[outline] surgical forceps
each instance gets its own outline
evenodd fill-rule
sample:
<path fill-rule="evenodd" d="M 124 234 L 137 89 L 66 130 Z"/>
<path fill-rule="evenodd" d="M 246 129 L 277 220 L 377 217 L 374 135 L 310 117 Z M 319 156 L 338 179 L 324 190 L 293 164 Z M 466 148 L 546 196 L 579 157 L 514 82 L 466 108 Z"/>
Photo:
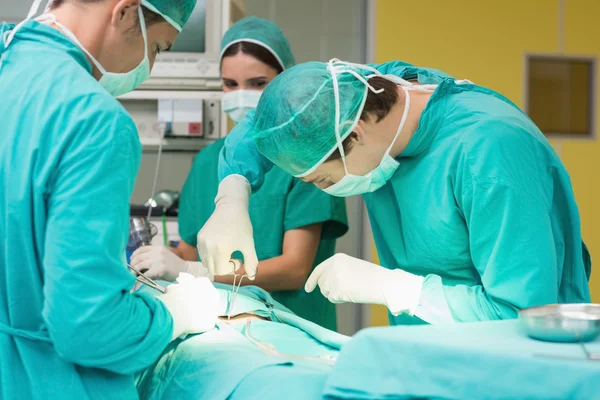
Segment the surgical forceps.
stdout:
<path fill-rule="evenodd" d="M 137 274 L 136 276 L 136 280 L 141 283 L 146 285 L 164 294 L 166 290 L 163 286 L 157 283 L 157 282 L 146 276 L 140 271 L 133 267 L 129 264 L 127 264 L 128 268 L 135 272 Z"/>
<path fill-rule="evenodd" d="M 233 273 L 232 271 L 233 279 L 233 286 L 231 294 L 227 316 L 228 320 L 230 320 L 233 310 L 235 301 L 241 285 L 243 278 L 248 276 L 245 274 L 241 275 L 235 273 L 242 265 L 240 260 L 235 259 L 231 259 L 229 262 L 233 265 Z M 239 277 L 239 281 L 236 288 L 236 283 L 238 276 Z"/>

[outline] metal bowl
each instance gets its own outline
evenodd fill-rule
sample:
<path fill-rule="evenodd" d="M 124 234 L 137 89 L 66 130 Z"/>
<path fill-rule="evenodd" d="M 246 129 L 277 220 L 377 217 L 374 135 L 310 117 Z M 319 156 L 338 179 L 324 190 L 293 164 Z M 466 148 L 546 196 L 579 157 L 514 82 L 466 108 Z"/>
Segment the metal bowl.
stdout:
<path fill-rule="evenodd" d="M 519 320 L 521 325 L 529 337 L 539 340 L 555 342 L 586 342 L 596 339 L 600 334 L 600 304 L 556 304 L 544 306 L 524 309 L 519 312 Z"/>

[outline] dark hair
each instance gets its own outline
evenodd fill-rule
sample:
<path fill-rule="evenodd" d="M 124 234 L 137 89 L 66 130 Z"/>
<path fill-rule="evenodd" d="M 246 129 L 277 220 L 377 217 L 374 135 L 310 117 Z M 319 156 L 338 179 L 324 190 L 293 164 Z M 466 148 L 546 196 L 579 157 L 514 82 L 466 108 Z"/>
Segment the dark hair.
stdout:
<path fill-rule="evenodd" d="M 144 6 L 142 6 L 142 9 L 146 26 L 148 27 L 156 23 L 165 22 L 164 18 L 158 14 L 150 10 Z M 54 0 L 51 7 L 54 9 L 70 1 L 74 1 L 85 4 L 100 3 L 106 0 Z M 139 22 L 138 25 L 139 28 Z"/>
<path fill-rule="evenodd" d="M 389 114 L 393 106 L 398 102 L 399 98 L 397 90 L 397 85 L 389 80 L 379 76 L 369 78 L 368 83 L 375 89 L 383 89 L 383 92 L 377 94 L 368 89 L 366 100 L 359 120 L 367 121 L 375 117 L 375 122 L 379 122 Z M 352 139 L 356 137 L 356 133 L 352 132 L 342 143 L 344 151 L 346 155 L 351 151 L 352 145 Z M 340 149 L 336 149 L 328 159 L 327 161 L 341 159 Z"/>
<path fill-rule="evenodd" d="M 243 41 L 232 44 L 228 47 L 223 54 L 222 58 L 234 56 L 240 52 L 252 56 L 252 57 L 276 70 L 278 75 L 283 72 L 283 68 L 275 56 L 271 52 L 261 45 L 250 42 Z"/>

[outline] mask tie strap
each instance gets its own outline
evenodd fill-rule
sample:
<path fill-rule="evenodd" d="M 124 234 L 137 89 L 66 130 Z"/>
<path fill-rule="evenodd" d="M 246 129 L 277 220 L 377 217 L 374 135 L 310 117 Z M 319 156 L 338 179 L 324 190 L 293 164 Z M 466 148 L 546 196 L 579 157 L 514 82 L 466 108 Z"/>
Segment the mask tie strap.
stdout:
<path fill-rule="evenodd" d="M 5 48 L 7 48 L 14 38 L 17 31 L 28 21 L 33 18 L 33 17 L 37 12 L 43 0 L 34 0 L 26 18 L 14 27 L 11 31 L 5 32 L 3 39 Z M 51 0 L 48 3 L 47 7 L 49 7 L 51 3 Z"/>
<path fill-rule="evenodd" d="M 407 120 L 409 109 L 410 111 L 410 105 L 411 101 L 409 93 L 409 89 L 402 87 L 403 90 L 406 96 L 404 109 L 402 117 L 399 125 L 395 135 L 384 156 L 389 154 L 392 148 L 404 127 Z"/>
<path fill-rule="evenodd" d="M 338 147 L 346 174 L 348 174 L 345 158 L 345 153 L 343 147 L 343 142 L 341 138 L 340 129 L 340 114 L 339 93 L 339 89 L 337 75 L 337 71 L 332 62 L 330 61 L 328 68 L 332 77 L 332 81 L 334 92 L 335 116 L 334 130 Z"/>
<path fill-rule="evenodd" d="M 56 25 L 64 35 L 81 49 L 90 59 L 102 75 L 106 74 L 106 70 L 102 66 L 90 52 L 86 49 L 72 32 L 65 26 L 62 23 L 58 22 L 55 15 L 50 13 L 48 13 L 40 16 L 38 19 L 39 23 L 52 24 Z"/>
<path fill-rule="evenodd" d="M 348 73 L 352 75 L 361 82 L 371 91 L 376 94 L 383 93 L 384 89 L 376 89 L 368 83 L 368 80 L 352 67 L 359 69 L 361 68 L 375 72 L 376 73 L 369 76 L 381 75 L 378 71 L 373 68 L 366 66 L 362 66 L 358 64 L 346 63 L 334 58 L 328 62 L 328 69 L 332 77 L 332 81 L 334 92 L 335 114 L 335 132 L 338 150 L 339 150 L 346 175 L 350 174 L 349 173 L 347 168 L 345 152 L 343 146 L 343 140 L 341 139 L 340 124 L 340 102 L 339 87 L 337 75 L 343 73 Z M 342 64 L 338 66 L 335 64 Z"/>
<path fill-rule="evenodd" d="M 368 65 L 361 64 L 344 61 L 342 61 L 336 58 L 333 58 L 328 62 L 332 65 L 340 64 L 347 67 L 352 68 L 356 70 L 365 70 L 370 71 L 372 72 L 371 76 L 384 76 L 381 72 L 374 68 Z"/>

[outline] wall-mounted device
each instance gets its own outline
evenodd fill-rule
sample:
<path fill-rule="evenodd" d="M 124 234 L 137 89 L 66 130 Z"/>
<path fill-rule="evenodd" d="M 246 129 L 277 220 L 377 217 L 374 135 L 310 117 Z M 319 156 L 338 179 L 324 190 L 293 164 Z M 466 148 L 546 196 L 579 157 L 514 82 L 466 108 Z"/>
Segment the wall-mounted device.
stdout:
<path fill-rule="evenodd" d="M 196 152 L 207 145 L 226 135 L 226 116 L 221 111 L 221 92 L 197 91 L 160 91 L 138 90 L 119 97 L 121 102 L 134 119 L 136 123 L 140 139 L 145 149 L 158 146 L 162 137 L 164 150 L 192 151 Z"/>
<path fill-rule="evenodd" d="M 196 137 L 202 137 L 208 139 L 218 139 L 221 135 L 219 129 L 220 125 L 219 121 L 221 116 L 220 112 L 221 104 L 218 99 L 179 99 L 174 96 L 174 98 L 158 100 L 158 120 L 164 127 L 166 137 L 173 136 L 179 137 L 183 136 Z"/>

